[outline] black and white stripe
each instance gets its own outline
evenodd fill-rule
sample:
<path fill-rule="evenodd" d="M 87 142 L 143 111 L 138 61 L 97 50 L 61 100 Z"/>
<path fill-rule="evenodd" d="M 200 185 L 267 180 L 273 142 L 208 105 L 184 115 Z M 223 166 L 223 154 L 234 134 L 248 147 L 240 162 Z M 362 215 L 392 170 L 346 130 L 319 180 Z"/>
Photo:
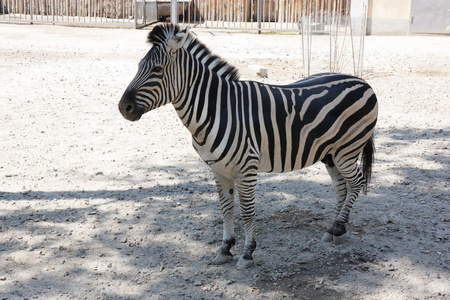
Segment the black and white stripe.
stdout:
<path fill-rule="evenodd" d="M 219 192 L 220 205 L 224 218 L 223 242 L 215 261 L 219 264 L 231 261 L 230 249 L 235 244 L 234 229 L 234 195 L 236 186 L 238 192 L 241 214 L 245 224 L 246 239 L 243 253 L 237 267 L 244 268 L 251 266 L 253 262 L 252 253 L 256 246 L 254 225 L 256 174 L 260 172 L 286 172 L 307 167 L 319 161 L 324 162 L 331 177 L 337 195 L 336 214 L 333 226 L 327 230 L 323 240 L 341 242 L 345 234 L 345 225 L 348 221 L 350 210 L 362 187 L 366 187 L 370 176 L 374 150 L 373 143 L 373 133 L 377 118 L 377 99 L 372 89 L 364 80 L 347 75 L 330 73 L 315 75 L 289 85 L 277 86 L 251 81 L 239 81 L 236 69 L 214 55 L 187 31 L 171 25 L 159 25 L 148 35 L 153 47 L 140 63 L 138 73 L 125 92 L 118 107 L 126 119 L 137 120 L 147 111 L 171 102 L 183 123 L 192 134 L 194 148 L 213 171 Z M 357 163 L 362 160 L 362 169 Z"/>

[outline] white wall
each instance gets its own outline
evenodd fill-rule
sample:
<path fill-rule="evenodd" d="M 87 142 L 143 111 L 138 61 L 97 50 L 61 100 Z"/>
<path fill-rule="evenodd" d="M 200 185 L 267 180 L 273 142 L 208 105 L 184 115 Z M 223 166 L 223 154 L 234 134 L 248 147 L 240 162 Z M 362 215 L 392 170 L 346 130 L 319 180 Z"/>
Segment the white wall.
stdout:
<path fill-rule="evenodd" d="M 411 0 L 368 0 L 367 34 L 372 35 L 405 35 L 409 34 L 410 30 Z"/>

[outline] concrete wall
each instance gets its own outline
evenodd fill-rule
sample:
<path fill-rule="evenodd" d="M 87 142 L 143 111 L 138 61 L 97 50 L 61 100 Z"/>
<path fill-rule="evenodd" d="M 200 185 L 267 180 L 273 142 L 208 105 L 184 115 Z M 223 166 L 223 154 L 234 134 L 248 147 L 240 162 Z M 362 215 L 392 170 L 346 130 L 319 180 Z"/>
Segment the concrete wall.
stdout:
<path fill-rule="evenodd" d="M 411 0 L 368 0 L 367 25 L 367 35 L 405 35 L 409 34 L 410 30 Z"/>

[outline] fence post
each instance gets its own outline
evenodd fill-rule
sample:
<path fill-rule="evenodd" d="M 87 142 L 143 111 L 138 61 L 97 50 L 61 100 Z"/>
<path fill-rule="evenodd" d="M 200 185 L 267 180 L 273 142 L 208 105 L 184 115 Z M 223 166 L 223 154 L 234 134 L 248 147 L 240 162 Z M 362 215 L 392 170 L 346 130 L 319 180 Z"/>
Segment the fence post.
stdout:
<path fill-rule="evenodd" d="M 54 25 L 55 23 L 55 0 L 52 0 L 52 21 Z"/>
<path fill-rule="evenodd" d="M 33 1 L 31 0 L 30 3 L 30 24 L 33 24 Z"/>
<path fill-rule="evenodd" d="M 174 25 L 178 25 L 178 1 L 176 0 L 171 0 L 171 23 Z"/>
<path fill-rule="evenodd" d="M 132 1 L 134 2 L 134 15 L 135 29 L 138 29 L 138 11 L 137 0 Z"/>
<path fill-rule="evenodd" d="M 258 30 L 258 34 L 261 34 L 261 28 L 262 6 L 262 0 L 258 0 L 257 5 L 257 18 Z"/>

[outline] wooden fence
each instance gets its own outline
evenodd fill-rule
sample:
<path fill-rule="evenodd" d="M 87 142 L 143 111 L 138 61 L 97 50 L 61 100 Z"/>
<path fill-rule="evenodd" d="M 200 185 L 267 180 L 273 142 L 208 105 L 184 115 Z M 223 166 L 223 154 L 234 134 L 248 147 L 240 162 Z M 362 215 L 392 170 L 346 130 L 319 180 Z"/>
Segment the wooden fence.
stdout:
<path fill-rule="evenodd" d="M 122 19 L 134 17 L 134 0 L 49 0 L 40 0 L 18 1 L 5 1 L 2 1 L 5 12 L 16 13 L 42 15 L 50 15 L 55 14 L 69 16 L 76 16 L 89 17 L 102 16 L 112 18 L 118 18 Z"/>
<path fill-rule="evenodd" d="M 350 0 L 227 0 L 191 0 L 188 8 L 184 11 L 186 18 L 200 20 L 217 21 L 250 22 L 256 20 L 259 14 L 261 19 L 266 22 L 299 22 L 304 15 L 311 15 L 315 18 L 323 17 L 324 15 L 334 13 L 348 13 L 350 4 Z"/>
<path fill-rule="evenodd" d="M 62 23 L 85 23 L 99 24 L 104 23 L 137 26 L 139 22 L 145 24 L 151 17 L 151 21 L 156 21 L 156 1 L 134 0 L 0 0 L 0 21 L 21 22 L 39 22 Z"/>

